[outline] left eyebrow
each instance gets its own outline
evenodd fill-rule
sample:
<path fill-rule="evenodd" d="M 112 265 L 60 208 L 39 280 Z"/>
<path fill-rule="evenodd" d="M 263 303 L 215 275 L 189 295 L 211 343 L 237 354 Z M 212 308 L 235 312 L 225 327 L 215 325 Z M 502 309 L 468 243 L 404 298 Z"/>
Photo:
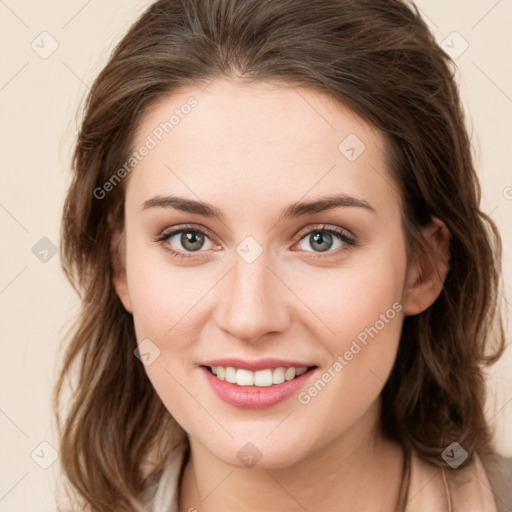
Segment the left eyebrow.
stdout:
<path fill-rule="evenodd" d="M 318 214 L 319 213 L 339 207 L 356 207 L 365 209 L 376 214 L 376 210 L 365 200 L 359 199 L 351 196 L 343 195 L 333 195 L 324 197 L 308 202 L 299 202 L 291 204 L 285 209 L 280 218 L 280 221 L 290 218 L 296 218 L 301 216 Z"/>
<path fill-rule="evenodd" d="M 297 218 L 303 216 L 316 214 L 339 207 L 355 207 L 365 209 L 376 214 L 376 210 L 365 200 L 345 195 L 335 195 L 323 197 L 309 202 L 300 202 L 292 203 L 284 209 L 280 217 L 280 221 L 290 218 Z M 224 216 L 221 210 L 210 204 L 190 199 L 174 196 L 156 196 L 142 203 L 143 210 L 156 207 L 167 208 L 169 207 L 190 213 L 218 219 L 224 221 Z"/>

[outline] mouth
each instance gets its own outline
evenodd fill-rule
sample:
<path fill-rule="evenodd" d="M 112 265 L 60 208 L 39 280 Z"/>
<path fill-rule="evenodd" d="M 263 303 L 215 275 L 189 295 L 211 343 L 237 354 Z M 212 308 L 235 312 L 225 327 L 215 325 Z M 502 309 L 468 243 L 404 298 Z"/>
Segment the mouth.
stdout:
<path fill-rule="evenodd" d="M 231 366 L 209 366 L 201 365 L 208 371 L 219 380 L 227 382 L 242 387 L 270 387 L 279 385 L 285 382 L 294 380 L 311 371 L 317 368 L 317 366 L 307 366 L 266 368 L 254 371 L 244 368 L 238 368 Z"/>
<path fill-rule="evenodd" d="M 303 366 L 302 362 L 295 366 L 289 366 L 293 363 L 272 360 L 249 363 L 238 361 L 238 366 L 224 366 L 210 362 L 199 367 L 211 389 L 217 396 L 229 405 L 242 409 L 264 409 L 284 402 L 296 394 L 311 381 L 318 372 L 319 366 Z M 230 364 L 235 364 L 235 360 L 230 360 Z M 223 364 L 229 364 L 224 359 Z M 253 366 L 252 370 L 246 366 Z M 284 364 L 288 366 L 280 366 Z"/>

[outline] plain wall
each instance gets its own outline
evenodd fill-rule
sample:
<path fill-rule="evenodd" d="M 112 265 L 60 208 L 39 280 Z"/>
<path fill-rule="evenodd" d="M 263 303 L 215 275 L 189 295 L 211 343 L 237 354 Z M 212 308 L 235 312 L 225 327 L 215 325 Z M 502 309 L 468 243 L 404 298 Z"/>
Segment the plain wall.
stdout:
<path fill-rule="evenodd" d="M 0 362 L 0 512 L 28 510 L 35 512 L 54 510 L 55 487 L 59 474 L 58 461 L 45 469 L 52 461 L 52 447 L 58 447 L 51 410 L 51 389 L 55 382 L 59 345 L 78 307 L 78 301 L 60 269 L 58 253 L 52 257 L 52 246 L 58 246 L 61 209 L 70 177 L 70 155 L 77 128 L 76 113 L 87 88 L 106 61 L 111 49 L 150 2 L 143 0 L 86 0 L 50 1 L 7 0 L 0 2 L 0 34 L 3 62 L 0 72 L 0 173 L 0 228 L 2 244 L 0 271 L 0 322 L 3 357 Z M 422 0 L 417 3 L 439 41 L 445 40 L 457 52 L 470 45 L 457 59 L 462 96 L 473 127 L 473 143 L 483 192 L 482 209 L 491 215 L 501 232 L 504 245 L 505 312 L 510 319 L 512 298 L 512 174 L 511 170 L 512 62 L 509 55 L 512 44 L 512 2 L 491 0 L 468 1 Z M 488 415 L 495 430 L 496 443 L 501 452 L 512 456 L 512 381 L 511 377 L 512 355 L 510 348 L 490 373 Z M 57 50 L 45 59 L 52 46 L 58 42 Z"/>

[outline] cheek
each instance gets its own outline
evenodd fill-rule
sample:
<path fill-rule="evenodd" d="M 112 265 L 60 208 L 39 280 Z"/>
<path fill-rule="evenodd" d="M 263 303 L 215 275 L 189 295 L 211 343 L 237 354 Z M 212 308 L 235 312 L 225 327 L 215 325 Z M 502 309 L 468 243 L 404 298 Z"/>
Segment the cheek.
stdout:
<path fill-rule="evenodd" d="M 317 269 L 313 268 L 298 281 L 295 288 L 297 295 L 302 298 L 311 314 L 306 311 L 303 318 L 309 318 L 309 325 L 314 331 L 318 340 L 323 340 L 331 354 L 343 352 L 348 349 L 351 341 L 359 336 L 364 340 L 365 334 L 369 328 L 376 325 L 382 338 L 387 337 L 394 339 L 399 338 L 400 322 L 392 322 L 402 308 L 401 303 L 406 261 L 404 251 L 394 250 L 391 246 L 373 254 L 363 257 L 346 266 L 341 266 L 336 269 L 325 269 L 321 272 Z"/>
<path fill-rule="evenodd" d="M 406 262 L 405 249 L 397 250 L 398 245 L 391 245 L 370 256 L 366 262 L 364 258 L 350 266 L 321 274 L 316 270 L 314 280 L 304 279 L 297 294 L 307 298 L 307 304 L 318 316 L 308 315 L 311 319 L 308 323 L 312 335 L 330 355 L 325 379 L 333 383 L 328 385 L 329 391 L 322 394 L 326 406 L 331 401 L 337 402 L 345 413 L 359 407 L 363 410 L 378 396 L 392 369 L 398 348 L 403 319 L 402 293 Z M 311 397 L 304 396 L 304 403 Z"/>
<path fill-rule="evenodd" d="M 188 425 L 191 417 L 206 430 L 213 428 L 205 420 L 202 424 L 203 412 L 191 396 L 197 395 L 186 380 L 185 373 L 192 365 L 190 358 L 190 347 L 197 338 L 193 331 L 198 329 L 197 313 L 200 309 L 201 298 L 207 291 L 207 285 L 201 286 L 201 279 L 193 277 L 194 268 L 186 270 L 174 267 L 158 251 L 145 249 L 134 244 L 127 256 L 127 276 L 133 310 L 134 325 L 138 343 L 148 339 L 153 343 L 151 351 L 153 359 L 150 364 L 145 365 L 145 370 L 155 390 L 179 424 Z"/>
<path fill-rule="evenodd" d="M 174 265 L 163 249 L 154 246 L 152 242 L 144 243 L 140 234 L 135 234 L 131 245 L 129 238 L 127 245 L 127 277 L 137 338 L 152 337 L 159 340 L 172 335 L 178 328 L 182 330 L 193 315 L 192 307 L 199 302 L 201 298 L 207 291 L 208 276 L 198 267 L 180 268 Z M 140 237 L 137 241 L 136 236 Z"/>
<path fill-rule="evenodd" d="M 346 429 L 365 413 L 382 391 L 395 362 L 403 319 L 401 299 L 401 274 L 393 271 L 393 265 L 385 265 L 371 271 L 353 269 L 337 281 L 325 280 L 324 295 L 316 292 L 310 296 L 311 309 L 319 312 L 319 316 L 334 334 L 318 321 L 311 322 L 314 337 L 330 355 L 317 380 L 298 396 L 299 403 L 305 406 L 305 415 L 313 409 L 319 424 L 328 425 L 327 429 L 333 436 Z"/>

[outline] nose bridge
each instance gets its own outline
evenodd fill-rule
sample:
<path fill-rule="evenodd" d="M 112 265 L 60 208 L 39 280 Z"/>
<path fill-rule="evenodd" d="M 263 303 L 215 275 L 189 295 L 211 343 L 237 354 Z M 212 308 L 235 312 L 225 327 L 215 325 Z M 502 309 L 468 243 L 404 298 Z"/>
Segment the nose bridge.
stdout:
<path fill-rule="evenodd" d="M 288 320 L 286 290 L 268 267 L 269 261 L 265 251 L 253 260 L 237 253 L 234 258 L 233 268 L 225 282 L 222 292 L 224 296 L 219 303 L 221 310 L 219 323 L 221 328 L 244 341 L 256 341 L 267 333 L 283 331 Z"/>

